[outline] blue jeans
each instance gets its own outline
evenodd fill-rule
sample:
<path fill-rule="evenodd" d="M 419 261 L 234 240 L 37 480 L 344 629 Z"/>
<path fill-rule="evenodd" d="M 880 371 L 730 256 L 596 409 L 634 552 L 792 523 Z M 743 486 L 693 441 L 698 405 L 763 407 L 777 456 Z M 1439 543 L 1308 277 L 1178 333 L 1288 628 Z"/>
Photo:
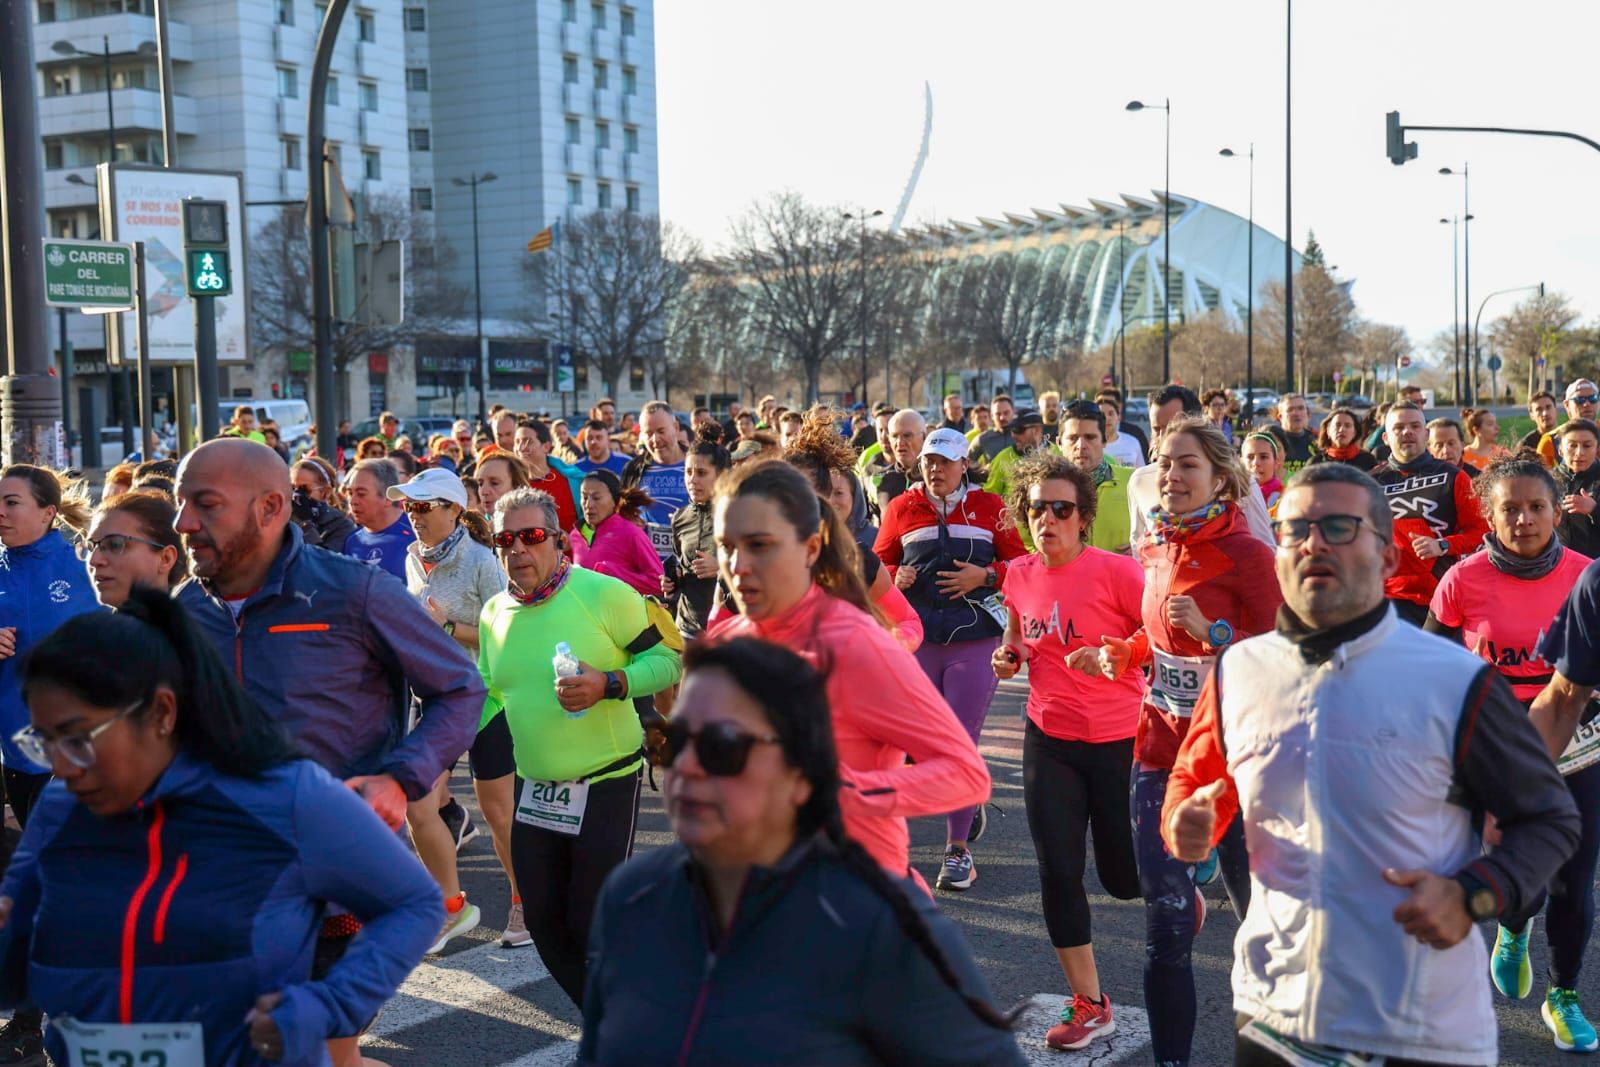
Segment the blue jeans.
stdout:
<path fill-rule="evenodd" d="M 1141 887 L 1146 904 L 1146 958 L 1144 970 L 1144 991 L 1155 1061 L 1162 1065 L 1187 1065 L 1196 1017 L 1195 987 L 1191 964 L 1191 947 L 1195 938 L 1196 906 L 1192 867 L 1172 857 L 1160 837 L 1160 817 L 1170 771 L 1146 769 L 1137 763 L 1134 768 L 1131 805 Z M 1240 819 L 1234 819 L 1218 848 L 1222 875 L 1235 912 L 1242 920 L 1250 899 L 1248 860 Z"/>
<path fill-rule="evenodd" d="M 1542 893 L 1520 913 L 1502 916 L 1501 925 L 1514 933 L 1522 933 L 1533 916 L 1545 909 L 1547 943 L 1550 950 L 1548 977 L 1551 986 L 1568 989 L 1577 989 L 1583 957 L 1594 927 L 1595 907 L 1594 879 L 1600 851 L 1600 763 L 1571 774 L 1564 779 L 1580 813 L 1581 823 L 1580 841 L 1575 852 L 1561 867 L 1551 885 L 1546 909 L 1546 894 Z"/>

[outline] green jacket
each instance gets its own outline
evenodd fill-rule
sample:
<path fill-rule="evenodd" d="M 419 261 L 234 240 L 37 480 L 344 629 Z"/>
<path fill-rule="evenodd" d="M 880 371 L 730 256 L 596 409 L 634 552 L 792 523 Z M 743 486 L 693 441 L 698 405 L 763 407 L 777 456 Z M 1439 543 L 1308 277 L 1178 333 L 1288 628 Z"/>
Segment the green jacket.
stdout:
<path fill-rule="evenodd" d="M 1113 552 L 1126 553 L 1130 545 L 1131 530 L 1127 491 L 1131 469 L 1111 461 L 1112 478 L 1098 486 L 1097 512 L 1090 534 L 1089 542 L 1092 546 Z"/>

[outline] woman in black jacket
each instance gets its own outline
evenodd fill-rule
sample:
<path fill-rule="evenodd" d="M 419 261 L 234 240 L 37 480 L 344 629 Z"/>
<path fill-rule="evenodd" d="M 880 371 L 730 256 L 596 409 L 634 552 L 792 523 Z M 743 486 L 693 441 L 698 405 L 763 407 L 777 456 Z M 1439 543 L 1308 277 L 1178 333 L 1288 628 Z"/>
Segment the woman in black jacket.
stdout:
<path fill-rule="evenodd" d="M 1600 496 L 1600 464 L 1597 460 L 1597 448 L 1600 444 L 1600 426 L 1588 419 L 1573 419 L 1562 425 L 1558 432 L 1557 447 L 1559 462 L 1552 471 L 1559 489 L 1559 520 L 1556 533 L 1566 547 L 1591 558 L 1600 557 L 1600 510 L 1596 507 Z"/>
<path fill-rule="evenodd" d="M 764 1063 L 769 1064 L 1022 1064 L 1007 1016 L 997 1013 L 955 924 L 937 912 L 926 895 L 897 883 L 843 831 L 838 797 L 840 779 L 822 678 L 797 654 L 750 637 L 718 645 L 694 644 L 685 654 L 685 678 L 672 722 L 648 735 L 652 759 L 665 770 L 664 795 L 678 843 L 634 859 L 607 878 L 592 924 L 580 1064 Z"/>

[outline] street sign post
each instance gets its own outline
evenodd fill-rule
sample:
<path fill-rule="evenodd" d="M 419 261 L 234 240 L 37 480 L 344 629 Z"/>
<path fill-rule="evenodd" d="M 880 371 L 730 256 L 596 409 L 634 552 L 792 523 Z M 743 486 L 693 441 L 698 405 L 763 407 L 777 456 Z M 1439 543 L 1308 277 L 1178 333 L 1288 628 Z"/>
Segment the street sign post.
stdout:
<path fill-rule="evenodd" d="M 556 346 L 557 363 L 556 368 L 556 384 L 558 393 L 576 393 L 576 381 L 573 360 L 573 351 L 570 345 L 561 344 Z"/>
<path fill-rule="evenodd" d="M 132 245 L 103 241 L 45 239 L 44 254 L 46 301 L 49 306 L 81 309 L 87 311 L 123 311 L 133 307 L 135 274 L 134 251 Z"/>

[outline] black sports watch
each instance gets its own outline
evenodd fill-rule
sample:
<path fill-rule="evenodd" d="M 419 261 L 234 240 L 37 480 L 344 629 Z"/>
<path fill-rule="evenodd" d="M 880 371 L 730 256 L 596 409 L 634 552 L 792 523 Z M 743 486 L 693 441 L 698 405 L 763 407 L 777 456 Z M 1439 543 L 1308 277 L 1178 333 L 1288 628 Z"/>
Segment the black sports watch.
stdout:
<path fill-rule="evenodd" d="M 609 671 L 605 673 L 605 687 L 603 693 L 603 699 L 614 700 L 622 699 L 623 694 L 623 682 L 619 672 Z"/>
<path fill-rule="evenodd" d="M 1476 922 L 1481 922 L 1498 917 L 1501 911 L 1497 894 L 1484 882 L 1468 872 L 1457 873 L 1456 880 L 1462 887 L 1465 893 L 1465 904 L 1470 917 Z"/>
<path fill-rule="evenodd" d="M 1437 539 L 1437 543 L 1442 555 L 1448 555 L 1452 552 L 1448 540 L 1442 539 Z"/>

